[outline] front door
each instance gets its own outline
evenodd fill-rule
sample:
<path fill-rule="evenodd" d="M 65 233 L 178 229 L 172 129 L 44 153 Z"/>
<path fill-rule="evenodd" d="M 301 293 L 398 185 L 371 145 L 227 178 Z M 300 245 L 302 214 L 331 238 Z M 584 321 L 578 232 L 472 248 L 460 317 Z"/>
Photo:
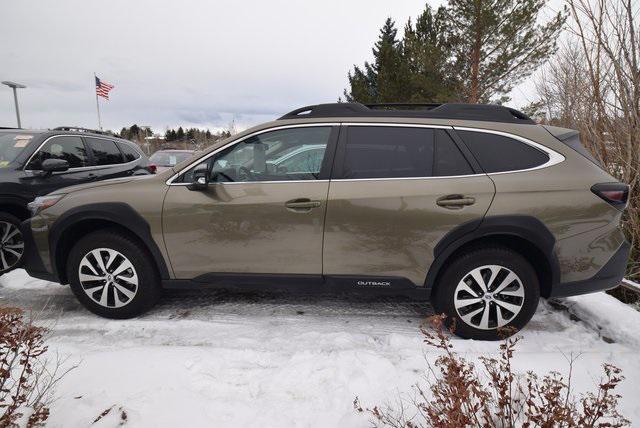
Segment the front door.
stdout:
<path fill-rule="evenodd" d="M 446 128 L 415 126 L 380 126 L 351 124 L 342 132 L 337 154 L 335 179 L 331 181 L 325 230 L 324 249 L 324 275 L 339 276 L 350 285 L 374 283 L 394 286 L 407 280 L 419 287 L 424 284 L 429 267 L 434 258 L 434 248 L 447 233 L 462 224 L 483 218 L 494 196 L 494 184 L 487 175 L 473 168 L 466 159 Z"/>
<path fill-rule="evenodd" d="M 194 167 L 188 168 L 173 181 L 166 195 L 163 211 L 163 229 L 166 247 L 177 279 L 206 279 L 207 275 L 226 274 L 322 275 L 322 240 L 330 171 L 339 127 L 314 125 L 288 127 L 263 131 L 243 138 L 205 158 L 198 165 L 206 164 L 210 174 L 210 183 L 206 190 L 190 190 L 186 185 L 192 181 Z"/>
<path fill-rule="evenodd" d="M 82 140 L 79 136 L 63 136 L 50 137 L 43 145 L 31 158 L 25 168 L 25 172 L 21 180 L 28 184 L 34 195 L 39 196 L 47 194 L 61 188 L 88 182 L 94 179 L 94 172 L 87 149 Z M 50 174 L 41 174 L 41 164 L 48 159 L 55 159 L 66 160 L 69 165 L 69 170 L 62 172 L 57 172 Z"/>

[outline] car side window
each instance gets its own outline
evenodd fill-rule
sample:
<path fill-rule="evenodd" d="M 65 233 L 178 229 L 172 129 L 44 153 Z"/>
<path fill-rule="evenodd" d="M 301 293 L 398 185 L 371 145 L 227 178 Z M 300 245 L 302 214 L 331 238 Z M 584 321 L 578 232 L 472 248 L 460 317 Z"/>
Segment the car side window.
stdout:
<path fill-rule="evenodd" d="M 522 170 L 537 167 L 549 161 L 549 156 L 541 150 L 509 137 L 484 132 L 466 131 L 461 131 L 456 131 L 472 153 L 486 173 L 504 172 Z"/>
<path fill-rule="evenodd" d="M 110 140 L 93 138 L 88 137 L 86 140 L 94 156 L 95 165 L 101 166 L 106 165 L 120 164 L 123 163 L 123 158 L 122 154 L 114 142 Z"/>
<path fill-rule="evenodd" d="M 140 156 L 139 152 L 129 145 L 124 143 L 118 143 L 118 146 L 123 154 L 125 158 L 125 162 L 130 162 L 134 161 L 139 158 L 140 158 Z"/>
<path fill-rule="evenodd" d="M 292 128 L 266 132 L 246 139 L 211 157 L 207 162 L 210 173 L 210 182 L 250 182 L 273 181 L 314 180 L 318 178 L 321 170 L 332 128 L 329 126 Z M 183 175 L 181 181 L 186 183 L 192 181 L 192 169 Z"/>
<path fill-rule="evenodd" d="M 86 147 L 80 137 L 72 136 L 60 136 L 49 139 L 38 151 L 33 157 L 25 169 L 32 170 L 42 170 L 42 162 L 49 159 L 58 159 L 67 161 L 70 168 L 76 168 L 88 166 L 88 159 Z"/>
<path fill-rule="evenodd" d="M 350 126 L 344 155 L 343 178 L 348 179 L 392 178 L 427 177 L 432 176 L 434 165 L 434 130 L 428 128 L 406 127 L 368 126 Z"/>
<path fill-rule="evenodd" d="M 435 155 L 434 176 L 451 176 L 470 175 L 475 173 L 462 153 L 446 131 L 438 128 L 435 132 Z"/>

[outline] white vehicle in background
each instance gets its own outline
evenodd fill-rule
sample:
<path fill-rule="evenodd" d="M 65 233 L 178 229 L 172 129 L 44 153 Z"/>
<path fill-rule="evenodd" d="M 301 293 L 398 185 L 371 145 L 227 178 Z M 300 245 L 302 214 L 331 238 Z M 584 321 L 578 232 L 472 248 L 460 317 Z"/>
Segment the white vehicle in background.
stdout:
<path fill-rule="evenodd" d="M 150 163 L 156 166 L 156 170 L 158 173 L 168 169 L 183 161 L 188 159 L 194 155 L 197 152 L 193 150 L 171 149 L 170 149 L 156 151 L 149 159 Z"/>

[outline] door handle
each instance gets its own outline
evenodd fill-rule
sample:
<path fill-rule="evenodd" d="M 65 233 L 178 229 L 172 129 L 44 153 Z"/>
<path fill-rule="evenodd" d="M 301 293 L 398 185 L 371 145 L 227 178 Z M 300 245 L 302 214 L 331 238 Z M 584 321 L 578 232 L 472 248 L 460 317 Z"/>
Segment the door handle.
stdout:
<path fill-rule="evenodd" d="M 297 198 L 299 199 L 294 199 L 286 202 L 285 205 L 286 208 L 292 211 L 301 212 L 309 212 L 312 208 L 316 208 L 321 206 L 321 201 L 311 200 L 307 198 Z"/>
<path fill-rule="evenodd" d="M 93 180 L 97 178 L 98 176 L 95 174 L 91 173 L 86 177 L 90 180 Z"/>
<path fill-rule="evenodd" d="M 439 206 L 450 209 L 460 209 L 465 206 L 469 206 L 475 204 L 475 198 L 461 195 L 448 195 L 437 199 L 436 204 Z"/>

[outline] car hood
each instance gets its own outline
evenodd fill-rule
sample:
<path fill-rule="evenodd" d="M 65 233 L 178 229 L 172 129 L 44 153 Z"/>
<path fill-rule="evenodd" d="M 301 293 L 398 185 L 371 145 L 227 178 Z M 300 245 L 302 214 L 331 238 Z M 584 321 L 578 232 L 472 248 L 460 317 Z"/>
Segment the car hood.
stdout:
<path fill-rule="evenodd" d="M 150 174 L 148 175 L 144 175 L 111 179 L 82 184 L 67 187 L 56 190 L 50 194 L 52 195 L 59 194 L 67 194 L 89 189 L 106 186 L 113 185 L 123 184 L 124 183 L 152 178 L 155 176 Z"/>

